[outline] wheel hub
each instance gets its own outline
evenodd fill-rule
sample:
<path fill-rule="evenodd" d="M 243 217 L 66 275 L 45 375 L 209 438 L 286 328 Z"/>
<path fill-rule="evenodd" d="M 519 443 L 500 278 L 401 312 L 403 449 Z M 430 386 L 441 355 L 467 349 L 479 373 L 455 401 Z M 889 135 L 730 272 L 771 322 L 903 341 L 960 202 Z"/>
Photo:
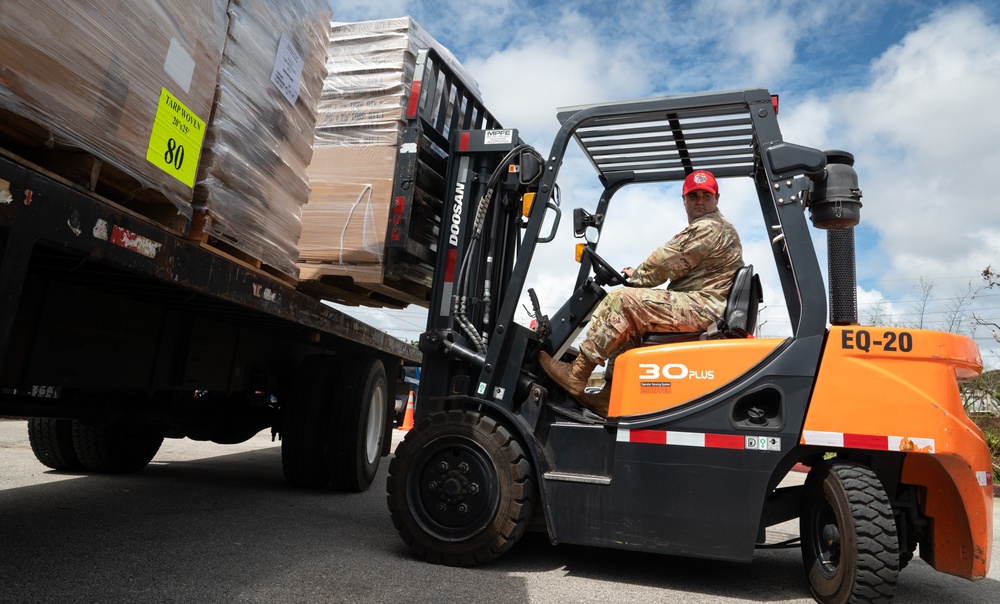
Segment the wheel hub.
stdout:
<path fill-rule="evenodd" d="M 428 532 L 450 540 L 472 537 L 488 524 L 498 504 L 496 494 L 497 473 L 485 452 L 473 443 L 459 438 L 443 441 L 436 447 L 428 447 L 415 467 L 419 469 L 419 479 L 410 482 L 410 499 L 418 504 L 415 509 L 419 511 L 417 518 Z"/>
<path fill-rule="evenodd" d="M 820 547 L 819 558 L 827 569 L 831 570 L 835 570 L 839 564 L 840 554 L 840 536 L 838 527 L 834 522 L 823 526 L 820 532 Z"/>

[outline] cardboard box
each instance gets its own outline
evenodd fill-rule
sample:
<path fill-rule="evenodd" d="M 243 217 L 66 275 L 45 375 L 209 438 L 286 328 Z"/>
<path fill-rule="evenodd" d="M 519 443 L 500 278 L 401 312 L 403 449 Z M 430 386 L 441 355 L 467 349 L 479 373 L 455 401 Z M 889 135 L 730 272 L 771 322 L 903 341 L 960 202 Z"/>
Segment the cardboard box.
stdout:
<path fill-rule="evenodd" d="M 317 106 L 325 77 L 331 14 L 327 0 L 230 0 L 229 8 L 230 21 L 195 199 L 196 229 L 293 278 L 297 276 L 297 246 L 301 230 L 301 208 L 309 199 L 308 166 L 312 158 Z"/>
<path fill-rule="evenodd" d="M 22 147 L 11 150 L 41 157 L 61 148 L 79 148 L 108 164 L 101 173 L 116 169 L 128 178 L 114 184 L 127 189 L 120 197 L 172 203 L 183 216 L 190 216 L 194 181 L 204 129 L 209 120 L 227 27 L 226 0 L 96 0 L 84 3 L 71 0 L 4 0 L 0 5 L 0 107 L 42 129 L 49 138 L 31 143 L 32 135 L 9 138 Z"/>
<path fill-rule="evenodd" d="M 345 274 L 357 275 L 358 280 L 378 279 L 378 271 L 370 265 L 381 265 L 384 254 L 384 240 L 389 208 L 387 201 L 392 193 L 396 148 L 385 144 L 353 147 L 317 147 L 309 171 L 313 199 L 304 209 L 303 233 L 299 243 L 299 256 L 302 261 L 334 264 L 342 268 Z"/>
<path fill-rule="evenodd" d="M 425 261 L 421 266 L 394 267 L 395 274 L 387 274 L 385 243 L 399 144 L 417 58 L 421 49 L 434 48 L 453 70 L 474 87 L 474 81 L 447 49 L 440 45 L 409 17 L 356 23 L 334 23 L 331 33 L 328 73 L 319 107 L 314 159 L 308 171 L 312 190 L 309 202 L 302 210 L 303 229 L 299 249 L 300 281 L 314 281 L 332 284 L 331 298 L 335 298 L 335 289 L 350 290 L 356 299 L 367 292 L 378 293 L 369 304 L 392 306 L 391 301 L 426 305 L 430 267 Z M 443 191 L 433 191 L 439 198 Z"/>

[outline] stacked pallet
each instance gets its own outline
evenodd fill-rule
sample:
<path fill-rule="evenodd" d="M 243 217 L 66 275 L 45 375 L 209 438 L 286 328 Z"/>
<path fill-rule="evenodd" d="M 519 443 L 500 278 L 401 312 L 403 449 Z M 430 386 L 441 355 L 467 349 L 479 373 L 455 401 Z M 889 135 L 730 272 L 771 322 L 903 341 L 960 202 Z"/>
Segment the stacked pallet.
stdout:
<path fill-rule="evenodd" d="M 309 199 L 309 185 L 306 169 L 312 159 L 314 130 L 317 120 L 317 105 L 326 73 L 326 60 L 331 14 L 326 0 L 229 0 L 229 25 L 194 203 L 195 217 L 193 231 L 219 244 L 229 246 L 292 278 L 296 277 L 297 245 L 301 229 L 301 208 Z"/>
<path fill-rule="evenodd" d="M 301 207 L 309 196 L 306 168 L 311 158 L 317 103 L 324 79 L 331 13 L 326 0 L 98 0 L 83 3 L 70 0 L 4 0 L 0 5 L 0 147 L 150 219 L 175 232 L 205 242 L 270 273 L 295 279 Z"/>
<path fill-rule="evenodd" d="M 335 23 L 331 32 L 327 77 L 320 102 L 313 161 L 308 171 L 312 194 L 302 213 L 303 228 L 299 246 L 299 287 L 322 297 L 346 304 L 385 307 L 428 304 L 434 262 L 432 252 L 421 257 L 409 256 L 390 263 L 387 257 L 386 236 L 400 147 L 418 52 L 432 47 L 465 82 L 473 81 L 453 56 L 409 17 L 356 23 Z M 423 177 L 430 182 L 416 182 L 426 220 L 414 219 L 409 237 L 429 251 L 436 245 L 446 165 L 443 154 L 428 155 Z"/>
<path fill-rule="evenodd" d="M 226 0 L 152 0 L 142 1 L 108 0 L 82 3 L 69 0 L 5 0 L 0 6 L 0 123 L 5 148 L 36 163 L 68 175 L 79 184 L 110 197 L 124 199 L 135 206 L 149 206 L 153 214 L 167 222 L 178 215 L 190 218 L 200 148 L 210 116 L 227 27 Z"/>

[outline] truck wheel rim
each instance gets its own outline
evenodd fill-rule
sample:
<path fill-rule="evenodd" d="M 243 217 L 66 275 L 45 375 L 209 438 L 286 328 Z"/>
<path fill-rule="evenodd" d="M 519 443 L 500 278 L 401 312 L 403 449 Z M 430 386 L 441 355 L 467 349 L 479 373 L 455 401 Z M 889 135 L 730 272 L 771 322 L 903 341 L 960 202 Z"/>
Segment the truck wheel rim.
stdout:
<path fill-rule="evenodd" d="M 380 457 L 381 449 L 380 436 L 384 427 L 386 400 L 385 390 L 380 386 L 373 389 L 369 402 L 369 407 L 365 432 L 365 453 L 368 464 L 373 464 Z"/>

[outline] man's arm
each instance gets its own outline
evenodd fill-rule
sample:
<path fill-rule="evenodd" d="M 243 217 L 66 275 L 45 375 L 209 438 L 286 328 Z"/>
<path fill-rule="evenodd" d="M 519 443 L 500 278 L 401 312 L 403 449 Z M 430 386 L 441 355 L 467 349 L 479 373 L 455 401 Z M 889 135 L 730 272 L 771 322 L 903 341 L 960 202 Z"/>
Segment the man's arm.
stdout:
<path fill-rule="evenodd" d="M 630 281 L 633 285 L 641 287 L 655 287 L 664 283 L 669 279 L 676 279 L 685 275 L 694 267 L 698 265 L 711 250 L 713 241 L 717 240 L 717 229 L 712 221 L 697 221 L 684 229 L 665 244 L 656 250 L 631 273 Z"/>

